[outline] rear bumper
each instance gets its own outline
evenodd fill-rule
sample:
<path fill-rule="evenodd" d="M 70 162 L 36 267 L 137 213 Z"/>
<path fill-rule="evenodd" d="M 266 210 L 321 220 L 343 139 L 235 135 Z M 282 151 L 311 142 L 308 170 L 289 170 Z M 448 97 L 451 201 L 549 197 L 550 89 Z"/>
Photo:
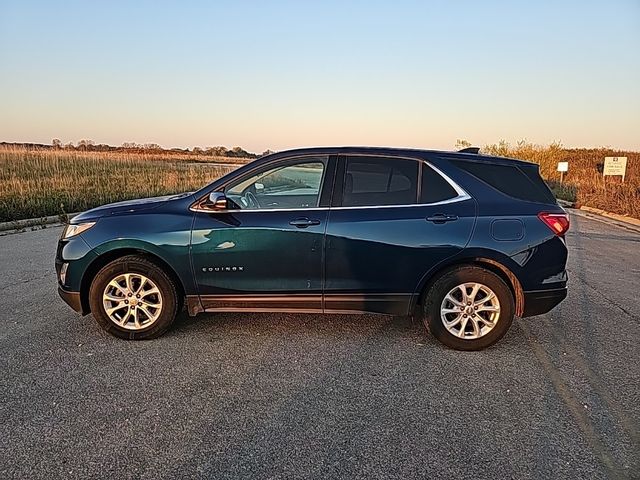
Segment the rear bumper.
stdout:
<path fill-rule="evenodd" d="M 58 292 L 61 298 L 75 311 L 84 315 L 86 312 L 83 311 L 81 299 L 79 292 L 70 291 L 66 290 L 59 286 L 58 288 Z"/>
<path fill-rule="evenodd" d="M 548 312 L 566 298 L 567 294 L 567 287 L 557 289 L 543 290 L 524 292 L 524 309 L 522 317 L 528 317 L 543 314 Z"/>

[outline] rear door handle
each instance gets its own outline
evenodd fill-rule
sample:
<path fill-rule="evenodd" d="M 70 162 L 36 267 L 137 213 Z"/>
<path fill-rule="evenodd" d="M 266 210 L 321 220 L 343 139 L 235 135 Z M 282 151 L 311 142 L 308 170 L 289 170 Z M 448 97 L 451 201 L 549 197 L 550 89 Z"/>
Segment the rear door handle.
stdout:
<path fill-rule="evenodd" d="M 426 218 L 426 220 L 437 224 L 440 224 L 452 221 L 454 221 L 458 220 L 458 216 L 456 215 L 452 215 L 439 213 L 433 215 Z"/>
<path fill-rule="evenodd" d="M 306 217 L 302 217 L 289 221 L 290 225 L 295 226 L 299 228 L 305 228 L 309 226 L 318 225 L 320 224 L 320 221 L 315 219 L 310 219 Z"/>

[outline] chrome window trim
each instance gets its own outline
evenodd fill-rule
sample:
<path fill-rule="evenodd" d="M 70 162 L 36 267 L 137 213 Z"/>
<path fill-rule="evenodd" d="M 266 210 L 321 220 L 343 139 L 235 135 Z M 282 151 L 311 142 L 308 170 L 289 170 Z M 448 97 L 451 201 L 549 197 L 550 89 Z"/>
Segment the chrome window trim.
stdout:
<path fill-rule="evenodd" d="M 468 200 L 472 198 L 466 191 L 447 175 L 429 161 L 421 158 L 394 155 L 374 154 L 347 154 L 337 153 L 339 157 L 348 155 L 353 156 L 393 158 L 408 159 L 424 163 L 445 179 L 456 192 L 457 196 L 450 199 L 429 203 L 402 204 L 394 205 L 343 206 L 335 207 L 320 207 L 285 209 L 276 208 L 254 209 L 245 209 L 214 211 L 200 208 L 196 206 L 203 197 L 190 206 L 189 210 L 194 212 L 215 213 L 233 213 L 250 212 L 254 213 L 271 211 L 292 212 L 339 210 L 370 209 L 419 207 L 437 206 L 450 204 Z M 311 153 L 303 156 L 313 156 Z"/>
<path fill-rule="evenodd" d="M 430 205 L 436 205 L 441 204 L 445 202 L 449 202 L 453 200 L 459 201 L 471 199 L 471 196 L 461 187 L 453 180 L 447 175 L 434 165 L 429 162 L 425 160 L 421 160 L 447 181 L 451 187 L 455 190 L 458 195 L 457 197 L 439 202 L 435 202 Z"/>
<path fill-rule="evenodd" d="M 318 211 L 329 210 L 330 207 L 323 207 L 297 208 L 293 209 L 279 208 L 249 209 L 239 209 L 217 210 L 210 210 L 197 207 L 192 205 L 188 210 L 195 212 L 200 212 L 212 214 L 234 214 L 246 212 L 259 212 L 282 211 Z"/>
<path fill-rule="evenodd" d="M 339 210 L 368 209 L 396 208 L 423 207 L 444 205 L 467 200 L 472 197 L 465 195 L 442 201 L 424 204 L 409 204 L 387 205 L 358 206 L 334 207 L 315 207 L 307 208 L 285 209 L 274 208 L 256 209 L 246 209 L 224 210 L 217 211 L 202 209 L 195 207 L 190 207 L 190 210 L 195 212 L 214 213 L 222 213 L 233 214 L 245 212 L 258 212 L 281 211 L 295 212 L 316 211 Z"/>

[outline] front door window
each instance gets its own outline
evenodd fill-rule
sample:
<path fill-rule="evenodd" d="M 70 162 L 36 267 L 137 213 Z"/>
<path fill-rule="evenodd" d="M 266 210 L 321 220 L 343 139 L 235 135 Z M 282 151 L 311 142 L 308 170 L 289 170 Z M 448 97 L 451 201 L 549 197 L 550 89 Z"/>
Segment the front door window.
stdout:
<path fill-rule="evenodd" d="M 228 186 L 226 190 L 226 196 L 233 202 L 232 207 L 240 209 L 300 209 L 317 207 L 319 203 L 320 193 L 325 166 L 324 158 L 314 157 L 296 163 L 277 166 L 242 179 Z"/>

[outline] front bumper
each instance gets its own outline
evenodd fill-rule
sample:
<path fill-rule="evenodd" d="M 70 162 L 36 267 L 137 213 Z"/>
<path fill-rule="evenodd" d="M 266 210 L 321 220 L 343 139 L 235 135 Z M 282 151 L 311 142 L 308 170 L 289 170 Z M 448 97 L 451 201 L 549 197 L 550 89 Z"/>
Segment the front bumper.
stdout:
<path fill-rule="evenodd" d="M 524 310 L 522 316 L 523 318 L 546 313 L 551 310 L 567 297 L 567 287 L 553 289 L 524 292 Z"/>
<path fill-rule="evenodd" d="M 88 307 L 83 305 L 80 293 L 82 289 L 82 279 L 88 267 L 97 257 L 96 255 L 84 240 L 80 234 L 67 239 L 60 239 L 58 243 L 55 261 L 55 266 L 58 282 L 58 292 L 61 298 L 74 310 L 84 315 L 88 313 Z"/>
<path fill-rule="evenodd" d="M 59 296 L 75 311 L 85 316 L 87 312 L 83 310 L 80 293 L 66 290 L 59 285 L 58 290 Z"/>

